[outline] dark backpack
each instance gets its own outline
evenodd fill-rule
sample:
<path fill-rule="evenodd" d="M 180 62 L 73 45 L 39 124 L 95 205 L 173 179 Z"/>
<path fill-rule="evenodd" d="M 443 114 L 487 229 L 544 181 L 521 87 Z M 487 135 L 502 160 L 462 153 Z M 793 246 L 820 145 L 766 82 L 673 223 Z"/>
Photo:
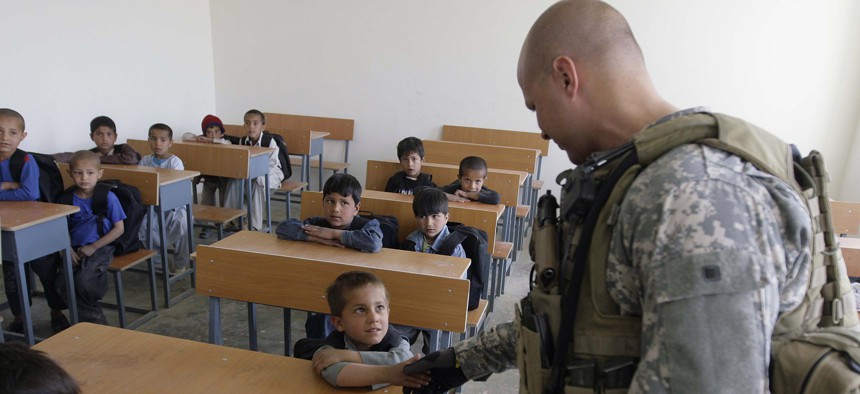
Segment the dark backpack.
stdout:
<path fill-rule="evenodd" d="M 103 220 L 107 215 L 107 199 L 108 191 L 114 192 L 127 217 L 123 220 L 124 230 L 122 235 L 113 242 L 114 249 L 114 257 L 138 251 L 142 248 L 142 244 L 138 236 L 141 225 L 146 214 L 146 208 L 142 205 L 140 192 L 136 187 L 122 183 L 117 180 L 104 180 L 97 183 L 93 198 L 93 212 L 99 219 L 99 233 L 101 237 L 108 232 L 103 226 Z M 72 205 L 72 195 L 74 187 L 64 190 L 59 199 L 60 203 Z"/>
<path fill-rule="evenodd" d="M 63 189 L 63 178 L 54 158 L 50 155 L 37 153 L 29 153 L 35 160 L 39 170 L 39 201 L 52 203 L 56 201 Z M 17 149 L 10 158 L 10 171 L 12 176 L 15 181 L 20 183 L 27 152 Z"/>
<path fill-rule="evenodd" d="M 437 253 L 441 255 L 452 255 L 457 245 L 462 245 L 467 258 L 472 261 L 466 276 L 470 283 L 468 310 L 473 310 L 477 308 L 481 299 L 487 296 L 484 285 L 489 275 L 491 257 L 488 251 L 487 233 L 481 230 L 455 222 L 448 222 L 449 236 L 444 239 Z M 415 250 L 414 242 L 406 240 L 403 245 L 403 249 Z"/>
<path fill-rule="evenodd" d="M 269 147 L 273 138 L 279 150 L 278 153 L 278 157 L 285 180 L 291 177 L 292 173 L 292 169 L 290 163 L 288 149 L 282 136 L 264 130 L 260 142 L 262 147 Z M 249 140 L 248 138 L 242 138 L 241 141 L 244 146 Z M 270 185 L 270 187 L 275 187 L 279 185 Z"/>
<path fill-rule="evenodd" d="M 380 224 L 380 228 L 383 234 L 382 242 L 383 248 L 400 249 L 399 234 L 399 224 L 397 218 L 393 216 L 383 215 L 376 215 L 370 212 L 362 211 L 358 213 L 360 217 L 368 219 L 376 219 Z"/>

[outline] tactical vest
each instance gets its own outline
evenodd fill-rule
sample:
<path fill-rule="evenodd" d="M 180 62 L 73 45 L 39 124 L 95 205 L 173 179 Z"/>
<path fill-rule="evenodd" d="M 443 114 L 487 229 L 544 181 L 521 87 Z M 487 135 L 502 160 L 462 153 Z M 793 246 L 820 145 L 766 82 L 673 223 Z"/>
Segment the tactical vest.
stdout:
<path fill-rule="evenodd" d="M 795 164 L 792 147 L 771 134 L 739 119 L 720 114 L 696 113 L 660 122 L 636 134 L 630 143 L 558 176 L 564 179 L 559 231 L 553 229 L 555 222 L 545 213 L 555 211 L 553 206 L 538 208 L 530 248 L 534 262 L 534 287 L 517 308 L 516 315 L 519 335 L 517 360 L 520 373 L 520 392 L 535 394 L 553 392 L 576 393 L 622 393 L 627 391 L 640 357 L 641 318 L 621 316 L 619 307 L 610 296 L 606 284 L 606 265 L 615 217 L 629 187 L 644 168 L 675 147 L 691 143 L 698 143 L 729 152 L 791 185 L 806 204 L 811 216 L 814 236 L 809 291 L 799 307 L 780 316 L 774 328 L 772 354 L 776 355 L 788 340 L 823 327 L 854 327 L 858 324 L 853 295 L 832 229 L 826 185 L 828 181 L 820 155 L 816 151 L 806 158 L 801 168 Z M 582 278 L 571 331 L 562 332 L 563 310 L 570 310 L 570 297 L 578 289 L 567 289 L 578 268 Z M 853 338 L 851 356 L 860 361 L 860 335 L 850 334 Z M 557 353 L 554 357 L 547 356 L 551 348 Z M 561 308 L 563 296 L 568 304 Z"/>

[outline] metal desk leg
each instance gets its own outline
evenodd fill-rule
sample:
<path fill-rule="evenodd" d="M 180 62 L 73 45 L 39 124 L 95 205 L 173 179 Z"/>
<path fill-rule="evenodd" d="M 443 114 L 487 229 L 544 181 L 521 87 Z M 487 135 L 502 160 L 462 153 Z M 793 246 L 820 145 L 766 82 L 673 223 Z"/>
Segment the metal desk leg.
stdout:
<path fill-rule="evenodd" d="M 249 302 L 247 305 L 248 321 L 249 343 L 249 349 L 253 351 L 258 351 L 257 328 L 257 312 L 255 303 Z"/>
<path fill-rule="evenodd" d="M 16 262 L 16 278 L 18 289 L 18 294 L 21 301 L 22 314 L 24 321 L 23 327 L 24 331 L 24 336 L 26 343 L 30 346 L 34 345 L 35 342 L 32 321 L 28 284 L 26 278 L 26 266 L 27 262 L 23 263 Z"/>
<path fill-rule="evenodd" d="M 286 356 L 292 356 L 291 339 L 291 309 L 285 307 L 283 310 L 284 327 L 285 353 Z"/>
<path fill-rule="evenodd" d="M 217 297 L 209 297 L 209 342 L 218 345 L 223 345 L 222 329 L 221 324 L 221 300 Z"/>

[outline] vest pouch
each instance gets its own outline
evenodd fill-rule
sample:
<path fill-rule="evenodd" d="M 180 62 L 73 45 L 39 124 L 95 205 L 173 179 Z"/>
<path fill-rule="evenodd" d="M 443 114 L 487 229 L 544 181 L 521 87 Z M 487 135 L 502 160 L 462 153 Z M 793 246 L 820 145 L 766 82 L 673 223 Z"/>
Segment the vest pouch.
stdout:
<path fill-rule="evenodd" d="M 530 306 L 522 306 L 518 303 L 515 308 L 515 323 L 518 330 L 517 353 L 517 365 L 520 372 L 520 393 L 541 394 L 544 386 L 549 382 L 551 371 L 546 361 L 550 360 L 549 355 L 545 353 L 549 349 L 544 349 L 541 337 L 535 326 L 530 323 L 524 324 L 524 319 L 530 319 L 534 317 L 533 311 L 529 310 Z M 528 297 L 522 300 L 530 305 L 530 301 Z M 525 318 L 522 309 L 526 309 Z"/>
<path fill-rule="evenodd" d="M 860 333 L 846 329 L 827 328 L 815 333 L 801 334 L 777 345 L 772 360 L 771 388 L 773 393 L 779 394 L 790 393 L 856 393 L 860 391 Z"/>

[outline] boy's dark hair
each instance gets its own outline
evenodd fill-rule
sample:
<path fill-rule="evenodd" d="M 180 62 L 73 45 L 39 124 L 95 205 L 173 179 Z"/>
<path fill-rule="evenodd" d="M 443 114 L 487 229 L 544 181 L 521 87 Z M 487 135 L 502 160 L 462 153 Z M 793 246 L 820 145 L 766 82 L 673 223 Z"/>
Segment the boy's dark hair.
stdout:
<path fill-rule="evenodd" d="M 483 171 L 485 178 L 486 176 L 488 167 L 486 161 L 480 157 L 474 156 L 468 156 L 461 161 L 459 165 L 458 176 L 462 176 L 465 170 Z"/>
<path fill-rule="evenodd" d="M 377 286 L 383 289 L 385 292 L 386 299 L 388 299 L 388 293 L 383 282 L 376 276 L 370 272 L 362 271 L 349 271 L 341 274 L 326 288 L 326 296 L 330 309 L 331 316 L 342 317 L 342 312 L 349 300 L 345 298 L 347 293 L 355 289 L 359 289 L 369 285 Z"/>
<path fill-rule="evenodd" d="M 353 175 L 342 173 L 337 173 L 328 178 L 323 187 L 323 196 L 333 193 L 337 193 L 345 197 L 352 196 L 355 204 L 361 203 L 360 202 L 362 191 L 362 187 L 358 180 Z"/>
<path fill-rule="evenodd" d="M 31 348 L 21 343 L 12 342 L 8 343 L 0 343 L 0 393 L 48 393 L 53 394 L 80 393 L 80 388 L 75 380 L 55 362 L 42 352 Z"/>
<path fill-rule="evenodd" d="M 448 212 L 448 201 L 446 195 L 442 190 L 434 188 L 427 188 L 415 193 L 412 206 L 415 217 L 422 217 L 440 213 L 447 214 Z"/>
<path fill-rule="evenodd" d="M 251 114 L 258 115 L 261 119 L 263 125 L 267 124 L 266 123 L 266 119 L 264 114 L 260 111 L 256 109 L 252 109 L 248 111 L 247 111 L 244 116 L 247 116 Z"/>
<path fill-rule="evenodd" d="M 14 110 L 7 108 L 0 108 L 0 117 L 7 117 L 16 118 L 20 122 L 20 126 L 21 130 L 19 131 L 25 131 L 25 121 L 22 115 L 18 112 Z"/>
<path fill-rule="evenodd" d="M 110 118 L 106 116 L 99 116 L 94 118 L 90 123 L 91 136 L 98 127 L 104 126 L 109 127 L 116 134 L 116 126 L 114 121 Z"/>
<path fill-rule="evenodd" d="M 169 138 L 172 140 L 173 138 L 173 131 L 168 125 L 161 123 L 156 123 L 151 126 L 150 126 L 149 130 L 150 134 L 152 130 L 163 130 L 168 131 Z"/>
<path fill-rule="evenodd" d="M 101 164 L 100 160 L 99 155 L 94 152 L 87 150 L 79 150 L 74 153 L 71 158 L 69 162 L 69 168 L 72 169 L 77 168 L 79 162 L 84 161 L 92 161 L 98 164 L 97 168 L 101 168 Z"/>
<path fill-rule="evenodd" d="M 399 160 L 406 155 L 414 152 L 418 154 L 421 159 L 423 159 L 425 154 L 423 143 L 421 140 L 415 137 L 407 137 L 399 142 L 397 146 L 397 156 Z"/>

